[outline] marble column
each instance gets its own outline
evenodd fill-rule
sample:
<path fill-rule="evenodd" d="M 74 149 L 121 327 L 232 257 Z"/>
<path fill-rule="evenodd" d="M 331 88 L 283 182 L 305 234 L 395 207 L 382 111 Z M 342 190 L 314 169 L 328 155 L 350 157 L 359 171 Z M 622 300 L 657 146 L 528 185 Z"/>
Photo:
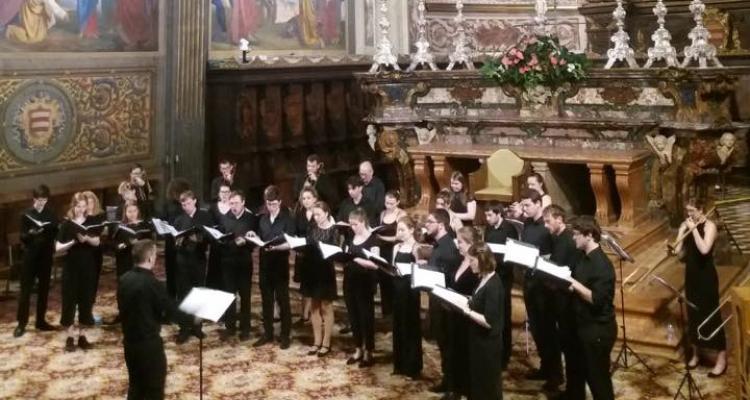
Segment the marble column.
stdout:
<path fill-rule="evenodd" d="M 531 162 L 532 171 L 540 174 L 544 180 L 547 193 L 551 198 L 553 203 L 559 205 L 564 209 L 570 211 L 572 208 L 570 202 L 556 179 L 551 172 L 547 162 L 535 161 Z"/>
<path fill-rule="evenodd" d="M 168 6 L 167 27 L 167 52 L 166 75 L 172 79 L 167 88 L 167 103 L 170 107 L 166 116 L 168 120 L 167 126 L 170 178 L 183 177 L 189 181 L 198 197 L 205 197 L 207 158 L 205 131 L 206 70 L 209 42 L 209 13 L 210 1 L 176 1 Z"/>

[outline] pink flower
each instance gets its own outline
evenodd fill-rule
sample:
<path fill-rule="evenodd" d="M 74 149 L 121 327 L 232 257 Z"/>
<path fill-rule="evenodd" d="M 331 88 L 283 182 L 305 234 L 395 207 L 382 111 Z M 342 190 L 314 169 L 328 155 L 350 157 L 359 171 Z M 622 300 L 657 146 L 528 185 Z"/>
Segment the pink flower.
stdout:
<path fill-rule="evenodd" d="M 503 56 L 505 57 L 502 57 L 501 62 L 503 65 L 508 66 L 512 64 L 512 62 L 507 56 Z"/>
<path fill-rule="evenodd" d="M 564 65 L 568 63 L 567 62 L 565 59 L 561 59 L 559 62 L 560 65 Z"/>
<path fill-rule="evenodd" d="M 529 67 L 525 66 L 524 66 L 520 68 L 519 71 L 522 74 L 524 74 L 529 71 Z"/>
<path fill-rule="evenodd" d="M 523 60 L 524 58 L 524 56 L 522 52 L 518 51 L 516 55 L 518 59 Z"/>
<path fill-rule="evenodd" d="M 558 60 L 556 56 L 550 55 L 550 61 L 552 65 L 556 65 L 558 64 Z"/>
<path fill-rule="evenodd" d="M 531 60 L 528 63 L 529 66 L 534 66 L 538 64 L 538 58 L 536 54 L 532 54 Z"/>

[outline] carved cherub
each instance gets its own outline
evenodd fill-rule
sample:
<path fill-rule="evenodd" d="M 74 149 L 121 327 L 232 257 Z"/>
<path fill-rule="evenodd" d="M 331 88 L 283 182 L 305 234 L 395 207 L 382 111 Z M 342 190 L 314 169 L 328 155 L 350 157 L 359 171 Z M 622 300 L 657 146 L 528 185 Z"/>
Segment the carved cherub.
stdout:
<path fill-rule="evenodd" d="M 735 146 L 737 140 L 735 135 L 729 132 L 725 132 L 720 138 L 717 144 L 716 151 L 719 160 L 722 167 L 726 165 L 730 159 L 734 152 Z"/>
<path fill-rule="evenodd" d="M 673 158 L 672 160 L 673 147 L 676 140 L 676 136 L 667 137 L 660 134 L 654 136 L 648 135 L 646 139 L 658 157 L 660 164 L 664 167 L 671 165 Z"/>
<path fill-rule="evenodd" d="M 366 133 L 368 137 L 368 143 L 373 150 L 373 151 L 377 150 L 375 146 L 377 141 L 377 130 L 374 125 L 370 124 L 369 124 L 366 129 Z"/>
<path fill-rule="evenodd" d="M 436 135 L 436 128 L 431 124 L 427 124 L 426 127 L 415 126 L 414 129 L 416 133 L 419 144 L 428 144 L 433 140 Z"/>

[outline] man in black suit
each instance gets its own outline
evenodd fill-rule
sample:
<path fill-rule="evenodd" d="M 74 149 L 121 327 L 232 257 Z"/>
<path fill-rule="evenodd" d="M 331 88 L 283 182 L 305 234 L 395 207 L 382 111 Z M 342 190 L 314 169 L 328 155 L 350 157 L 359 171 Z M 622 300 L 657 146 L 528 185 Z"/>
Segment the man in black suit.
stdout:
<path fill-rule="evenodd" d="M 17 316 L 18 324 L 13 334 L 15 338 L 23 335 L 29 318 L 29 304 L 34 281 L 38 280 L 35 329 L 42 331 L 48 331 L 56 329 L 46 321 L 47 302 L 50 283 L 51 268 L 55 249 L 54 243 L 58 227 L 58 221 L 52 210 L 46 206 L 51 193 L 46 185 L 39 185 L 32 193 L 32 207 L 24 211 L 21 220 L 21 231 L 20 236 L 25 248 L 21 279 L 21 291 L 19 297 Z"/>
<path fill-rule="evenodd" d="M 237 189 L 237 183 L 235 179 L 236 163 L 233 162 L 223 157 L 219 162 L 219 166 L 220 176 L 213 178 L 210 188 L 210 199 L 212 203 L 218 201 L 219 197 L 219 191 L 222 184 L 228 185 L 232 191 L 233 190 Z"/>
<path fill-rule="evenodd" d="M 339 199 L 335 184 L 329 176 L 324 173 L 324 165 L 317 154 L 313 154 L 307 157 L 306 164 L 306 175 L 297 177 L 294 184 L 294 191 L 295 199 L 298 199 L 301 191 L 307 187 L 313 187 L 318 195 L 318 199 L 324 201 L 330 205 L 334 205 L 338 203 Z"/>
<path fill-rule="evenodd" d="M 384 209 L 385 195 L 385 187 L 382 181 L 378 177 L 374 176 L 374 170 L 371 161 L 362 161 L 359 166 L 359 175 L 364 185 L 363 190 L 363 194 L 373 206 L 373 210 L 377 218 Z"/>

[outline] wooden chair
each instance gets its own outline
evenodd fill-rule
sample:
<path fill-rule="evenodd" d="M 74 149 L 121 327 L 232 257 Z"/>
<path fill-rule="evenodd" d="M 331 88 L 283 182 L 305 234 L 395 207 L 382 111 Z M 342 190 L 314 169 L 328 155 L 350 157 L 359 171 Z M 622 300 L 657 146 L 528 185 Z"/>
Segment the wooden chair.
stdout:
<path fill-rule="evenodd" d="M 505 203 L 509 203 L 516 200 L 522 186 L 525 173 L 528 168 L 525 162 L 514 153 L 507 149 L 500 149 L 491 155 L 485 160 L 483 160 L 479 170 L 470 175 L 471 187 L 478 188 L 482 188 L 474 192 L 475 199 L 478 201 L 485 201 L 496 200 Z"/>

